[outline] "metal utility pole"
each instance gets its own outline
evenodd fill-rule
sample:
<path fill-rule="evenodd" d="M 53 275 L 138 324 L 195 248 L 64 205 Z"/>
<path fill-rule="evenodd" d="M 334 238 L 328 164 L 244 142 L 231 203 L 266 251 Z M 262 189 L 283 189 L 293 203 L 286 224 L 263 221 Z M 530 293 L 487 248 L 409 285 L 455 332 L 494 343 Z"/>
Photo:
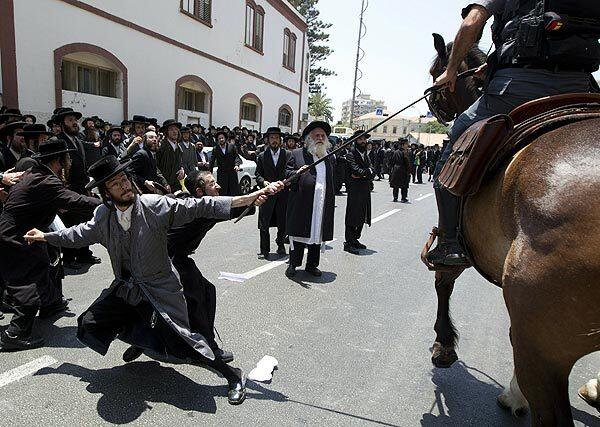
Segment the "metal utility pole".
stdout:
<path fill-rule="evenodd" d="M 354 118 L 355 104 L 357 89 L 357 83 L 362 77 L 362 72 L 359 68 L 359 63 L 364 57 L 365 53 L 363 49 L 361 49 L 361 39 L 365 37 L 366 33 L 366 27 L 363 22 L 364 13 L 368 7 L 368 0 L 362 0 L 361 12 L 360 17 L 359 34 L 358 38 L 356 59 L 353 92 L 350 113 L 350 120 L 349 127 L 352 128 L 353 126 Z M 360 72 L 360 78 L 358 73 Z"/>

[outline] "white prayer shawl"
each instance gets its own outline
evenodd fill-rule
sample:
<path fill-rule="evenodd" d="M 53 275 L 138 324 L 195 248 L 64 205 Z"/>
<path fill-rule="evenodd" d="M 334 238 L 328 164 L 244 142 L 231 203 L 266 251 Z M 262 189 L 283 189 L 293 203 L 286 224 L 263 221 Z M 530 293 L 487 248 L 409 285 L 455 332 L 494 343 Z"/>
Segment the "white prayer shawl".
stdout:
<path fill-rule="evenodd" d="M 321 162 L 315 167 L 316 171 L 316 181 L 313 199 L 313 205 L 311 223 L 311 232 L 309 238 L 290 236 L 290 248 L 294 250 L 294 241 L 310 245 L 318 244 L 323 245 L 322 237 L 324 208 L 326 191 L 326 166 L 325 162 Z"/>

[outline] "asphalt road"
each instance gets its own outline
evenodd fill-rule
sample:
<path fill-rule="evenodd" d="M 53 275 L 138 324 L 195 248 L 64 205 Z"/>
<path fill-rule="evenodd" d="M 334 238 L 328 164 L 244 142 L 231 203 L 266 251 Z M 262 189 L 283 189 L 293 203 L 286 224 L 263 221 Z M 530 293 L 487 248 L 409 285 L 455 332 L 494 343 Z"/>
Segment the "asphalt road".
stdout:
<path fill-rule="evenodd" d="M 295 282 L 284 277 L 285 264 L 280 264 L 239 284 L 218 279 L 219 271 L 242 274 L 269 264 L 257 259 L 258 235 L 255 216 L 236 224 L 225 223 L 213 228 L 194 257 L 204 274 L 218 288 L 217 327 L 227 349 L 235 352 L 235 365 L 249 371 L 265 354 L 277 358 L 280 366 L 270 384 L 250 383 L 246 403 L 236 408 L 227 404 L 225 380 L 199 367 L 163 365 L 144 357 L 126 366 L 120 359 L 126 345 L 116 341 L 105 358 L 82 346 L 75 338 L 76 318 L 113 279 L 105 249 L 95 246 L 94 251 L 104 259 L 85 274 L 71 275 L 65 280 L 65 295 L 72 299 L 70 316 L 36 323 L 36 331 L 47 339 L 47 347 L 27 352 L 0 355 L 0 426 L 136 424 L 140 425 L 253 425 L 276 426 L 299 425 L 332 426 L 369 425 L 400 426 L 527 426 L 528 418 L 515 419 L 497 407 L 494 400 L 512 376 L 512 355 L 508 338 L 508 319 L 500 291 L 470 270 L 459 279 L 452 302 L 453 316 L 461 334 L 459 361 L 449 370 L 436 369 L 431 366 L 429 349 L 433 341 L 436 303 L 432 274 L 421 265 L 418 255 L 437 214 L 430 185 L 413 185 L 410 191 L 411 205 L 392 203 L 388 184 L 379 181 L 373 194 L 373 218 L 399 208 L 364 232 L 362 241 L 371 249 L 356 257 L 342 251 L 345 196 L 337 197 L 336 239 L 322 257 L 323 277 L 316 282 L 300 271 Z M 570 391 L 576 425 L 600 425 L 599 414 L 577 398 L 576 389 L 600 369 L 600 352 L 579 360 L 572 373 Z M 15 381 L 1 373 L 21 373 L 29 366 L 34 372 Z"/>

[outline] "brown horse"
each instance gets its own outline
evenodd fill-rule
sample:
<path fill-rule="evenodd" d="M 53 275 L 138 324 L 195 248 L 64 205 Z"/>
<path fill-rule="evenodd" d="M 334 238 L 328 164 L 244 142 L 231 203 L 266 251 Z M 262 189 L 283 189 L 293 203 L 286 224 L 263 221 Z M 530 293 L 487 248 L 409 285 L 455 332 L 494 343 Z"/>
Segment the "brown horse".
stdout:
<path fill-rule="evenodd" d="M 498 398 L 499 404 L 516 414 L 530 408 L 533 426 L 573 426 L 568 391 L 568 377 L 574 363 L 583 356 L 600 349 L 600 257 L 598 251 L 600 236 L 600 119 L 591 119 L 559 127 L 539 137 L 519 152 L 501 170 L 485 179 L 480 190 L 465 202 L 462 231 L 474 262 L 485 276 L 501 286 L 510 318 L 515 374 L 509 388 Z M 435 330 L 437 334 L 431 361 L 438 367 L 449 367 L 457 358 L 455 350 L 457 335 L 449 314 L 449 302 L 455 282 L 463 270 L 436 272 L 435 286 L 438 297 L 438 309 Z M 477 97 L 476 82 L 468 79 L 453 92 L 434 99 L 443 109 L 459 114 Z M 440 36 L 435 36 L 438 56 L 430 72 L 434 79 L 441 74 L 448 60 L 451 45 L 440 44 Z M 481 51 L 475 47 L 469 55 L 471 62 L 481 57 Z M 464 70 L 478 64 L 464 63 Z"/>

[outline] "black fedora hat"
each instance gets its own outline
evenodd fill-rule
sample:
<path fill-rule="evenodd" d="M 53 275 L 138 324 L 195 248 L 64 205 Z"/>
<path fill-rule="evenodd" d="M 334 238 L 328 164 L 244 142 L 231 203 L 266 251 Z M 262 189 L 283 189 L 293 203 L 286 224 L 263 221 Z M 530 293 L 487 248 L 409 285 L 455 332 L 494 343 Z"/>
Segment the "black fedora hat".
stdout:
<path fill-rule="evenodd" d="M 111 128 L 107 130 L 105 134 L 108 136 L 110 136 L 113 132 L 117 131 L 121 133 L 122 135 L 124 134 L 124 130 L 121 127 L 117 126 L 112 126 Z"/>
<path fill-rule="evenodd" d="M 68 107 L 63 107 L 58 109 L 57 109 L 55 114 L 54 114 L 53 118 L 56 117 L 56 120 L 60 121 L 65 117 L 70 115 L 74 115 L 75 116 L 77 120 L 81 119 L 82 115 L 80 112 L 75 112 L 72 108 Z"/>
<path fill-rule="evenodd" d="M 6 123 L 13 121 L 22 121 L 23 117 L 18 109 L 14 109 L 10 108 L 4 111 L 4 113 L 0 114 L 0 125 Z"/>
<path fill-rule="evenodd" d="M 133 125 L 137 123 L 147 125 L 150 123 L 147 117 L 140 115 L 134 115 L 132 119 L 128 122 Z"/>
<path fill-rule="evenodd" d="M 187 126 L 183 126 L 180 128 L 180 132 L 182 133 L 187 132 L 191 132 L 191 128 Z"/>
<path fill-rule="evenodd" d="M 127 120 L 122 120 L 121 125 L 121 127 L 129 126 L 130 124 L 131 123 Z"/>
<path fill-rule="evenodd" d="M 159 131 L 164 133 L 170 126 L 175 126 L 179 129 L 183 128 L 182 127 L 182 124 L 174 119 L 169 119 L 164 121 L 162 126 L 160 127 Z"/>
<path fill-rule="evenodd" d="M 120 163 L 118 159 L 113 155 L 108 155 L 103 157 L 88 168 L 88 173 L 93 180 L 84 187 L 88 190 L 98 186 L 126 169 L 131 164 L 132 160 L 129 160 L 124 163 Z"/>
<path fill-rule="evenodd" d="M 73 148 L 69 148 L 66 141 L 60 138 L 56 137 L 52 137 L 47 140 L 40 143 L 38 148 L 39 152 L 35 154 L 31 157 L 38 159 L 56 155 L 71 152 L 78 151 Z"/>
<path fill-rule="evenodd" d="M 33 123 L 34 125 L 37 121 L 37 120 L 36 116 L 35 116 L 31 114 L 26 114 L 24 115 L 23 116 L 23 120 L 24 122 L 27 117 L 31 118 Z"/>
<path fill-rule="evenodd" d="M 284 135 L 279 127 L 269 127 L 265 133 L 264 133 L 263 137 L 266 138 L 271 134 L 277 134 L 281 137 Z"/>
<path fill-rule="evenodd" d="M 228 131 L 224 129 L 218 129 L 215 135 L 215 136 L 217 139 L 219 135 L 222 135 L 226 138 L 224 139 L 228 139 L 229 135 L 229 131 Z"/>
<path fill-rule="evenodd" d="M 309 133 L 315 129 L 319 128 L 323 130 L 326 134 L 328 137 L 331 133 L 331 127 L 327 122 L 321 121 L 314 121 L 310 123 L 309 123 L 303 131 L 302 136 L 302 138 L 306 137 Z"/>
<path fill-rule="evenodd" d="M 24 129 L 24 127 L 29 125 L 28 123 L 21 121 L 15 121 L 7 124 L 4 127 L 0 128 L 0 137 L 3 137 L 14 133 L 15 130 L 20 129 Z"/>
<path fill-rule="evenodd" d="M 284 142 L 289 140 L 292 139 L 296 141 L 296 142 L 300 140 L 300 136 L 295 134 L 285 134 L 284 138 Z"/>
<path fill-rule="evenodd" d="M 360 136 L 364 136 L 367 140 L 368 139 L 372 136 L 371 135 L 367 133 L 363 130 L 359 130 L 355 131 L 352 137 L 353 138 Z"/>
<path fill-rule="evenodd" d="M 17 132 L 17 136 L 30 137 L 41 135 L 53 136 L 52 132 L 47 131 L 46 126 L 42 124 L 31 124 L 24 126 L 22 131 Z"/>

